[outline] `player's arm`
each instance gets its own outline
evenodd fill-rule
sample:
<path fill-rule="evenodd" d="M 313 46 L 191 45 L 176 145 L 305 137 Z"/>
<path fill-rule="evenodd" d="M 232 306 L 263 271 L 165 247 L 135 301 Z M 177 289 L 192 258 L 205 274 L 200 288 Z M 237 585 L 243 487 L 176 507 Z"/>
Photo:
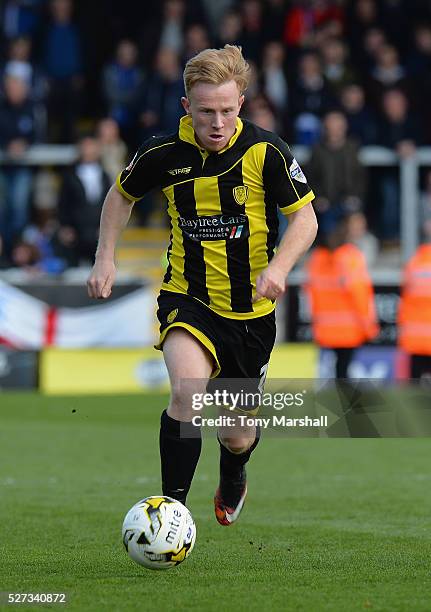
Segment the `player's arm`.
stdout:
<path fill-rule="evenodd" d="M 146 193 L 159 184 L 160 170 L 162 166 L 159 151 L 165 151 L 168 145 L 173 143 L 160 143 L 156 138 L 149 138 L 140 148 L 129 165 L 118 176 L 115 185 L 110 188 L 102 209 L 99 239 L 94 266 L 87 284 L 90 297 L 97 298 L 106 298 L 110 296 L 116 273 L 114 256 L 116 245 L 122 231 L 129 220 L 133 204 L 143 198 Z"/>
<path fill-rule="evenodd" d="M 95 263 L 87 283 L 88 293 L 91 298 L 107 298 L 110 296 L 116 273 L 115 260 L 115 250 L 117 242 L 130 217 L 133 203 L 118 191 L 117 187 L 113 184 L 106 197 L 101 214 L 100 231 L 98 245 L 95 258 Z"/>
<path fill-rule="evenodd" d="M 315 197 L 298 163 L 293 157 L 287 144 L 278 137 L 274 142 L 267 144 L 262 176 L 266 195 L 269 199 L 278 204 L 282 213 L 289 216 L 289 224 L 276 253 L 267 267 L 259 276 L 256 281 L 256 294 L 254 302 L 263 297 L 270 299 L 275 299 L 283 294 L 285 290 L 287 276 L 299 258 L 304 254 L 314 241 L 317 231 L 317 221 L 311 202 Z"/>
<path fill-rule="evenodd" d="M 284 234 L 277 251 L 267 268 L 258 276 L 256 283 L 256 296 L 255 301 L 262 297 L 266 297 L 270 299 L 275 299 L 281 296 L 285 292 L 286 278 L 293 267 L 298 260 L 310 247 L 314 241 L 317 231 L 317 221 L 311 202 L 289 215 L 289 224 Z"/>

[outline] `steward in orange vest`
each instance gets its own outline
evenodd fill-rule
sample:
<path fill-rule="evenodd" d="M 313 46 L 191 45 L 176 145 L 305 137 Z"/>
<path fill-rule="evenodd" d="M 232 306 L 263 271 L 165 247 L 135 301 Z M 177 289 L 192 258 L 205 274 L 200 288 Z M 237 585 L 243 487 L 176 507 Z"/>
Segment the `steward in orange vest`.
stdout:
<path fill-rule="evenodd" d="M 404 269 L 401 297 L 398 314 L 398 345 L 412 356 L 411 361 L 411 376 L 418 379 L 423 373 L 431 371 L 431 244 L 424 244 L 419 247 L 414 255 L 407 263 Z"/>
<path fill-rule="evenodd" d="M 327 242 L 327 247 L 318 247 L 312 253 L 307 264 L 307 279 L 305 287 L 310 303 L 314 341 L 322 347 L 334 349 L 337 357 L 336 370 L 336 378 L 347 378 L 347 370 L 353 355 L 353 349 L 376 337 L 379 331 L 379 327 L 376 318 L 373 287 L 368 273 L 364 255 L 355 245 L 346 243 L 331 249 L 337 243 L 333 234 Z"/>

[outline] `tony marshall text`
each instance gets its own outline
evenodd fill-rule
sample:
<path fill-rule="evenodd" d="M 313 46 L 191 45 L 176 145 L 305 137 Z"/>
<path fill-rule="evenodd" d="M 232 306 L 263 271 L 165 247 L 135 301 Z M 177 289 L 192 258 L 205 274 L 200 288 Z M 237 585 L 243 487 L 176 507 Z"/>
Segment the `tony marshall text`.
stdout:
<path fill-rule="evenodd" d="M 328 417 L 323 415 L 317 418 L 306 416 L 299 418 L 289 418 L 283 415 L 274 415 L 271 417 L 249 417 L 245 415 L 236 415 L 235 417 L 227 416 L 221 416 L 214 418 L 206 418 L 199 415 L 193 417 L 192 421 L 193 425 L 199 427 L 203 426 L 210 427 L 226 427 L 259 425 L 261 428 L 265 429 L 278 426 L 295 428 L 296 427 L 309 427 L 328 428 Z"/>

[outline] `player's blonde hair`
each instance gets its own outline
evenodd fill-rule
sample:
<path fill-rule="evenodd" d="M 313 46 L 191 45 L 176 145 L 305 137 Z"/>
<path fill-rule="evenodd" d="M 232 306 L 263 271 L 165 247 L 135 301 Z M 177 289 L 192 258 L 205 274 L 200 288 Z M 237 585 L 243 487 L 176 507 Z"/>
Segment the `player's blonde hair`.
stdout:
<path fill-rule="evenodd" d="M 194 85 L 200 82 L 218 85 L 233 80 L 237 83 L 241 94 L 247 89 L 250 77 L 250 66 L 243 57 L 241 47 L 226 44 L 223 49 L 206 49 L 202 51 L 188 61 L 185 67 L 184 74 L 184 83 L 186 95 L 189 98 L 190 92 Z"/>

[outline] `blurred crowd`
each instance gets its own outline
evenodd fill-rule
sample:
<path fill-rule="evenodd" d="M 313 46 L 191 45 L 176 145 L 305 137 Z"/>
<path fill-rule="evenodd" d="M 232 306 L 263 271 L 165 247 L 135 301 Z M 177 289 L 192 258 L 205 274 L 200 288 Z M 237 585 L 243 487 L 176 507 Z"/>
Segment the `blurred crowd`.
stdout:
<path fill-rule="evenodd" d="M 431 146 L 431 3 L 427 0 L 145 0 L 86 2 L 70 0 L 3 0 L 0 9 L 0 150 L 4 157 L 0 170 L 0 263 L 58 274 L 67 267 L 90 261 L 95 249 L 100 210 L 107 189 L 141 141 L 153 134 L 174 132 L 183 113 L 179 100 L 183 92 L 182 71 L 187 60 L 202 49 L 227 43 L 241 45 L 253 71 L 242 115 L 266 129 L 275 131 L 293 145 L 307 145 L 312 151 L 306 174 L 317 196 L 315 203 L 323 235 L 344 215 L 350 215 L 352 239 L 363 245 L 369 264 L 375 261 L 379 246 L 399 241 L 399 193 L 397 168 L 368 170 L 359 162 L 358 151 L 362 145 L 379 145 L 396 151 L 402 158 L 413 154 L 417 146 Z M 79 157 L 72 167 L 35 167 L 21 162 L 27 148 L 36 143 L 78 144 Z M 422 209 L 424 220 L 431 219 L 431 173 L 423 177 Z"/>

